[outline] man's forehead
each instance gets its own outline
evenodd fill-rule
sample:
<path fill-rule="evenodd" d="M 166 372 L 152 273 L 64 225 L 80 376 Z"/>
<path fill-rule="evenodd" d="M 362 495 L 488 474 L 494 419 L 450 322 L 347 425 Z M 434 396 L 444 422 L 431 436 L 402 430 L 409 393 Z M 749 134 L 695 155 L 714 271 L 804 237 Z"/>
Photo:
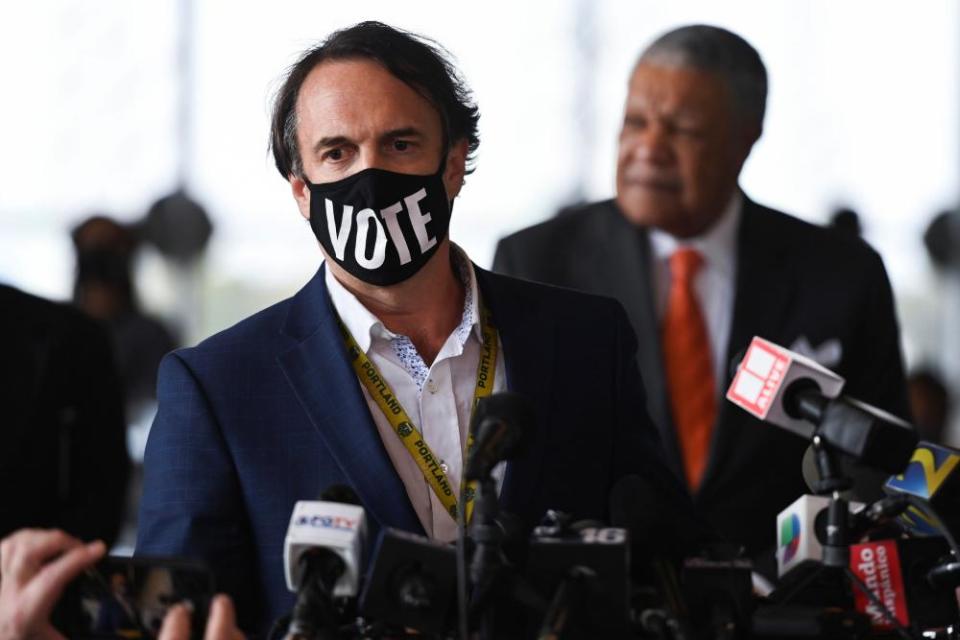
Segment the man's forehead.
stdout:
<path fill-rule="evenodd" d="M 641 63 L 634 70 L 629 80 L 627 100 L 628 105 L 642 107 L 648 106 L 674 110 L 698 110 L 704 107 L 715 108 L 724 105 L 729 98 L 728 88 L 722 79 L 714 73 L 684 66 L 670 66 Z"/>
<path fill-rule="evenodd" d="M 350 59 L 327 61 L 319 64 L 308 74 L 299 93 L 296 108 L 301 131 L 309 130 L 311 137 L 347 136 L 352 137 L 361 133 L 380 134 L 389 131 L 412 128 L 428 134 L 439 125 L 439 115 L 431 104 L 410 86 L 394 76 L 384 67 L 375 61 Z"/>

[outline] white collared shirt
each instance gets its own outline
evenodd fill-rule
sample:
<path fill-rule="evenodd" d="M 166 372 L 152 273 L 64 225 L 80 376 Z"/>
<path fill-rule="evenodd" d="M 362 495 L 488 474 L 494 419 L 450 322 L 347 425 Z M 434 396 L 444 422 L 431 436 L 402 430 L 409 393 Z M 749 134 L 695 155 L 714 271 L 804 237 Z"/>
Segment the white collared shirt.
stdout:
<path fill-rule="evenodd" d="M 726 351 L 732 323 L 737 263 L 738 232 L 743 202 L 743 196 L 738 187 L 717 222 L 703 234 L 695 238 L 679 239 L 661 230 L 651 228 L 650 237 L 653 259 L 653 272 L 654 300 L 657 317 L 662 321 L 668 302 L 671 280 L 669 261 L 672 254 L 680 248 L 692 248 L 697 250 L 704 259 L 703 265 L 695 277 L 694 286 L 710 339 L 713 367 L 718 395 L 725 393 L 724 385 L 728 374 L 728 367 Z"/>
<path fill-rule="evenodd" d="M 392 333 L 333 276 L 330 269 L 326 270 L 325 281 L 336 311 L 357 342 L 392 388 L 401 404 L 434 453 L 446 465 L 446 474 L 455 491 L 459 492 L 463 460 L 462 453 L 468 431 L 482 341 L 478 301 L 480 294 L 472 264 L 460 248 L 452 244 L 451 251 L 465 287 L 464 309 L 461 321 L 444 343 L 434 362 L 426 366 L 408 337 Z M 385 448 L 427 535 L 443 542 L 455 541 L 457 534 L 456 523 L 433 492 L 416 463 L 398 437 L 393 428 L 365 387 L 360 385 Z M 499 344 L 493 392 L 506 390 L 503 349 Z M 498 486 L 502 481 L 504 468 L 502 464 L 493 470 Z"/>

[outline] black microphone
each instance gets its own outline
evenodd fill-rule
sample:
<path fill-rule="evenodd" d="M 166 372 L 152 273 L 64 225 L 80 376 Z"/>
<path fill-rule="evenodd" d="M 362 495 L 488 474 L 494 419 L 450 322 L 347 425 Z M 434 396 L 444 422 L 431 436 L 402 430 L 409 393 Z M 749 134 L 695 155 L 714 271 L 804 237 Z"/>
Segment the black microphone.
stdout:
<path fill-rule="evenodd" d="M 537 637 L 542 639 L 569 638 L 624 637 L 628 628 L 629 608 L 630 552 L 628 531 L 593 520 L 574 521 L 567 513 L 549 510 L 539 526 L 533 530 L 525 571 L 530 585 L 542 595 L 551 594 Z"/>
<path fill-rule="evenodd" d="M 441 635 L 450 627 L 455 616 L 454 608 L 456 592 L 456 565 L 454 548 L 418 535 L 388 527 L 382 531 L 373 551 L 366 581 L 359 603 L 359 612 L 368 619 L 433 635 Z"/>
<path fill-rule="evenodd" d="M 358 497 L 351 488 L 343 485 L 332 485 L 323 492 L 320 501 L 299 501 L 295 506 L 285 542 L 285 562 L 289 587 L 298 593 L 286 636 L 287 640 L 332 640 L 339 637 L 338 624 L 339 613 L 334 599 L 336 595 L 356 596 L 365 528 L 365 516 Z"/>
<path fill-rule="evenodd" d="M 532 404 L 522 395 L 510 392 L 501 392 L 489 396 L 478 401 L 471 427 L 474 443 L 465 466 L 465 476 L 467 480 L 479 480 L 487 477 L 498 462 L 510 459 L 523 453 L 526 448 L 535 423 L 535 416 Z"/>
<path fill-rule="evenodd" d="M 761 420 L 811 439 L 817 438 L 831 450 L 844 454 L 869 467 L 888 473 L 900 473 L 907 465 L 917 443 L 916 431 L 905 421 L 882 410 L 841 394 L 845 379 L 808 358 L 755 336 L 727 393 L 727 399 Z"/>

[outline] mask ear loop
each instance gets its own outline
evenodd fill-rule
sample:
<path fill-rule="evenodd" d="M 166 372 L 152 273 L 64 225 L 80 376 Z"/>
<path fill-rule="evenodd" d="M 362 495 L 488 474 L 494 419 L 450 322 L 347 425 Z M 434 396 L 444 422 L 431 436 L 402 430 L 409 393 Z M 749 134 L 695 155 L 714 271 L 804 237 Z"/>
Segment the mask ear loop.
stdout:
<path fill-rule="evenodd" d="M 444 128 L 442 142 L 440 165 L 438 170 L 435 175 L 442 180 L 446 167 L 446 160 L 451 148 L 446 123 L 444 123 Z"/>
<path fill-rule="evenodd" d="M 454 200 L 450 198 L 446 191 L 446 187 L 443 179 L 446 167 L 447 157 L 451 148 L 446 122 L 444 120 L 443 127 L 443 141 L 439 168 L 435 175 L 443 186 L 444 190 L 444 195 L 447 200 L 449 213 L 452 215 Z"/>

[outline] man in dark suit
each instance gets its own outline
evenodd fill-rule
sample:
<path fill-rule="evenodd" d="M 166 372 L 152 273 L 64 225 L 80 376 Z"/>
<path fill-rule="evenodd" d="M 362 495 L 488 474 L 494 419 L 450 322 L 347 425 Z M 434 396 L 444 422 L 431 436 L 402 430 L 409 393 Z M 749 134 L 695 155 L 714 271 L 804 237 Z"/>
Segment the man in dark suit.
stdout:
<path fill-rule="evenodd" d="M 614 297 L 624 305 L 640 342 L 640 367 L 648 394 L 648 406 L 675 471 L 682 474 L 700 512 L 729 540 L 742 544 L 753 554 L 773 546 L 776 514 L 807 490 L 800 471 L 806 441 L 757 420 L 723 399 L 735 365 L 755 334 L 808 355 L 847 378 L 846 393 L 905 417 L 908 413 L 892 294 L 880 257 L 862 241 L 816 227 L 753 202 L 737 187 L 740 169 L 761 132 L 766 93 L 766 72 L 757 52 L 739 36 L 716 27 L 690 26 L 664 34 L 642 54 L 631 76 L 619 144 L 616 199 L 566 209 L 554 219 L 503 238 L 496 252 L 494 271 Z"/>
<path fill-rule="evenodd" d="M 4 354 L 0 361 L 0 387 L 4 401 L 0 470 L 0 537 L 24 527 L 58 527 L 83 540 L 101 539 L 111 545 L 119 531 L 129 470 L 121 389 L 108 339 L 103 329 L 80 312 L 0 284 L 0 333 L 5 339 Z"/>
<path fill-rule="evenodd" d="M 612 300 L 520 281 L 479 270 L 447 237 L 451 201 L 460 190 L 476 144 L 478 114 L 467 90 L 437 49 L 417 37 L 379 23 L 363 23 L 336 33 L 299 59 L 278 95 L 272 123 L 275 161 L 323 249 L 325 264 L 300 292 L 192 348 L 174 352 L 163 361 L 159 376 L 159 411 L 147 444 L 138 552 L 203 556 L 214 568 L 220 586 L 235 597 L 246 626 L 260 629 L 292 606 L 282 575 L 284 535 L 295 500 L 314 499 L 333 483 L 351 486 L 362 502 L 374 536 L 382 527 L 394 527 L 444 541 L 453 540 L 467 431 L 474 401 L 487 393 L 510 389 L 530 399 L 536 414 L 526 453 L 494 471 L 502 507 L 531 528 L 549 507 L 564 510 L 580 518 L 605 518 L 611 486 L 625 475 L 640 475 L 681 512 L 687 498 L 663 462 L 657 434 L 644 409 L 645 399 L 635 359 L 636 341 L 622 307 Z"/>

